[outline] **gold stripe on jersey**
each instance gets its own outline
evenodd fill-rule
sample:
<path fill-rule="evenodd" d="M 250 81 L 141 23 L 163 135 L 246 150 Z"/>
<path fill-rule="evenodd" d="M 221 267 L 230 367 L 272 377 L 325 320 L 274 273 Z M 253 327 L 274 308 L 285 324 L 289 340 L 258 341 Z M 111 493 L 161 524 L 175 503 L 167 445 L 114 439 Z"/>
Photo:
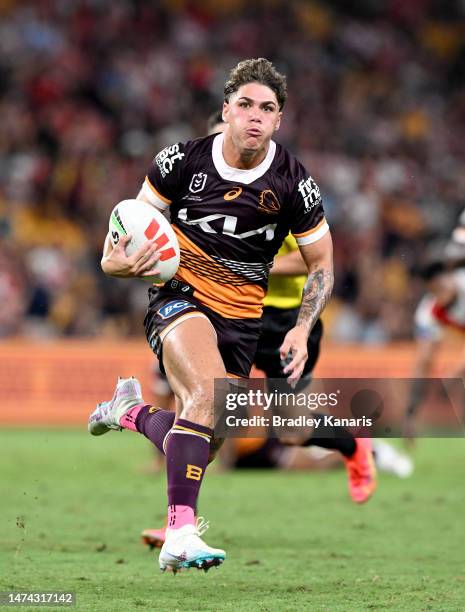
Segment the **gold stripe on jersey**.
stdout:
<path fill-rule="evenodd" d="M 168 205 L 172 203 L 172 201 L 167 198 L 160 193 L 153 185 L 150 181 L 149 177 L 147 175 L 145 178 L 146 183 L 157 197 L 163 202 Z"/>
<path fill-rule="evenodd" d="M 262 287 L 233 272 L 207 254 L 189 239 L 177 226 L 172 225 L 179 242 L 181 257 L 180 265 L 175 277 L 185 282 L 195 288 L 194 295 L 200 302 L 226 318 L 260 318 L 262 311 L 262 304 L 265 292 Z"/>
<path fill-rule="evenodd" d="M 287 309 L 296 308 L 300 306 L 302 298 L 302 293 L 307 277 L 306 275 L 274 275 L 271 273 L 269 277 L 268 291 L 264 301 L 264 306 L 269 306 L 282 309 Z M 290 233 L 284 240 L 284 241 L 276 256 L 279 257 L 295 251 L 299 248 L 296 240 Z"/>
<path fill-rule="evenodd" d="M 297 234 L 293 234 L 297 241 L 298 245 L 302 246 L 316 242 L 320 239 L 329 231 L 329 227 L 327 223 L 324 217 L 316 226 L 305 232 Z"/>
<path fill-rule="evenodd" d="M 226 262 L 220 258 L 216 259 L 210 258 L 190 252 L 190 250 L 181 248 L 180 253 L 183 264 L 193 272 L 201 276 L 208 275 L 212 280 L 222 284 L 229 284 L 237 286 L 248 285 L 253 281 L 265 280 L 267 275 L 262 271 L 258 271 L 251 266 L 248 270 L 246 264 L 242 266 L 245 276 L 235 272 L 229 268 Z"/>
<path fill-rule="evenodd" d="M 305 232 L 292 234 L 296 239 L 298 238 L 305 237 L 311 234 L 316 232 L 321 228 L 323 227 L 326 222 L 326 218 L 323 218 L 316 226 Z"/>

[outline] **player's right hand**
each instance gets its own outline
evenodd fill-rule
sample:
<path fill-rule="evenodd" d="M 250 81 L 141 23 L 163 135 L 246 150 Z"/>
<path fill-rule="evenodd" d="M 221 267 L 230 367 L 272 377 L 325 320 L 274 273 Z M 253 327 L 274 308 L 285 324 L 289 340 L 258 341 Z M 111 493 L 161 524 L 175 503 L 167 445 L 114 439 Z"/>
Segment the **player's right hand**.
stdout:
<path fill-rule="evenodd" d="M 107 275 L 124 278 L 151 276 L 156 276 L 160 272 L 155 266 L 160 257 L 160 253 L 157 249 L 157 244 L 153 241 L 148 241 L 134 253 L 130 256 L 126 255 L 125 249 L 132 237 L 131 235 L 121 236 L 119 241 L 107 255 L 103 257 L 101 263 L 102 269 Z"/>

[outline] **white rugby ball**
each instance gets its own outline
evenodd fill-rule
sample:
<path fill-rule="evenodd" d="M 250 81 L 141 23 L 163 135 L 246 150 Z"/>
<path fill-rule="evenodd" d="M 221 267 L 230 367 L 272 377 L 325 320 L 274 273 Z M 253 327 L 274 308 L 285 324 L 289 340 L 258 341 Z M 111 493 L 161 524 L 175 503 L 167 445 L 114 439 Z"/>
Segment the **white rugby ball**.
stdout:
<path fill-rule="evenodd" d="M 171 225 L 164 215 L 148 203 L 138 200 L 123 200 L 115 206 L 110 216 L 109 227 L 109 233 L 112 244 L 116 246 L 121 236 L 130 234 L 132 238 L 126 247 L 126 255 L 130 256 L 149 240 L 155 239 L 160 253 L 160 258 L 154 267 L 161 271 L 158 276 L 140 277 L 144 280 L 153 283 L 161 283 L 170 280 L 175 274 L 179 266 L 180 258 L 180 252 L 177 238 Z"/>

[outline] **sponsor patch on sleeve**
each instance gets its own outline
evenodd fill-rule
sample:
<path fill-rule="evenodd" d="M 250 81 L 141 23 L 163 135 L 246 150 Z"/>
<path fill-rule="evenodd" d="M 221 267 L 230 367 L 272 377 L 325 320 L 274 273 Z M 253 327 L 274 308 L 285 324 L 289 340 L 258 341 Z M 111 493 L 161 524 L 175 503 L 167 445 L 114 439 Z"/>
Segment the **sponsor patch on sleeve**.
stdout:
<path fill-rule="evenodd" d="M 308 213 L 316 206 L 321 205 L 322 200 L 319 188 L 311 176 L 305 180 L 301 180 L 298 185 L 298 189 L 303 199 L 305 208 L 305 212 Z"/>
<path fill-rule="evenodd" d="M 159 153 L 155 156 L 155 161 L 159 168 L 162 178 L 165 178 L 172 171 L 176 161 L 181 160 L 185 157 L 185 153 L 180 151 L 180 145 L 179 143 L 165 148 Z"/>

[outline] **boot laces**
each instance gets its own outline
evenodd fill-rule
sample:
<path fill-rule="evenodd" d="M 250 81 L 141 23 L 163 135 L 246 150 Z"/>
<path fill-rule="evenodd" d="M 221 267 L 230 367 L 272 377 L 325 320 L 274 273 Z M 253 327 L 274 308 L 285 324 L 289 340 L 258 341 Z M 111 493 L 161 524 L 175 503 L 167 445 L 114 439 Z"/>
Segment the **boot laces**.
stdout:
<path fill-rule="evenodd" d="M 201 516 L 198 516 L 196 522 L 196 532 L 198 536 L 202 536 L 208 529 L 210 524 L 208 520 Z"/>

